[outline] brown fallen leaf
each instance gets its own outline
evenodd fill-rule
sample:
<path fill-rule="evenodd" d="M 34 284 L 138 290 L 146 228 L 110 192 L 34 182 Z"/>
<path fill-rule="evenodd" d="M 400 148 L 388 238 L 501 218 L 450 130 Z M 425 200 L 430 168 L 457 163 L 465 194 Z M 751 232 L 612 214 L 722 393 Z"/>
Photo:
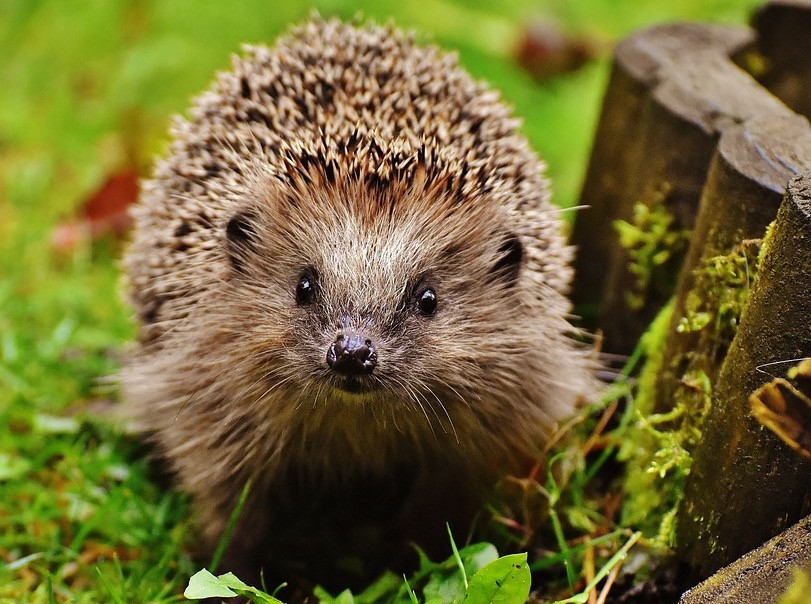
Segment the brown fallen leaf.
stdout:
<path fill-rule="evenodd" d="M 109 235 L 120 237 L 129 229 L 131 222 L 127 209 L 137 200 L 139 191 L 138 174 L 134 169 L 125 169 L 110 175 L 106 180 L 87 200 L 80 209 L 78 216 L 67 220 L 57 225 L 52 232 L 51 239 L 54 249 L 63 252 L 68 252 L 76 248 L 81 241 L 92 240 Z"/>
<path fill-rule="evenodd" d="M 573 36 L 565 33 L 554 23 L 547 21 L 536 21 L 529 24 L 525 29 L 516 48 L 515 59 L 518 65 L 539 81 L 553 76 L 574 71 L 582 67 L 585 63 L 599 55 L 599 46 L 594 39 L 584 36 Z"/>
<path fill-rule="evenodd" d="M 788 372 L 789 378 L 794 380 L 798 387 L 783 378 L 777 378 L 765 384 L 751 395 L 749 400 L 752 414 L 759 422 L 771 430 L 795 451 L 804 457 L 811 459 L 811 359 L 806 359 Z"/>

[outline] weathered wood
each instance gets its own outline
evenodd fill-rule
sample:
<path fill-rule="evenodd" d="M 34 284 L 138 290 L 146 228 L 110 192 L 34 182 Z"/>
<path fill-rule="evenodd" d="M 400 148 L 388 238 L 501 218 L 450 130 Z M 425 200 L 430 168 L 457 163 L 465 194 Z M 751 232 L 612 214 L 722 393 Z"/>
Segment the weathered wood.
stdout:
<path fill-rule="evenodd" d="M 754 274 L 759 240 L 776 215 L 790 177 L 811 172 L 811 128 L 805 118 L 793 114 L 789 116 L 760 117 L 726 129 L 722 136 L 708 176 L 690 246 L 678 282 L 669 334 L 656 385 L 654 412 L 667 412 L 680 402 L 687 405 L 686 413 L 701 412 L 694 407 L 703 405 L 703 393 L 687 385 L 698 375 L 714 384 L 735 332 Z"/>
<path fill-rule="evenodd" d="M 677 554 L 692 567 L 698 577 L 705 577 L 782 531 L 811 510 L 811 463 L 797 455 L 773 433 L 760 425 L 750 416 L 749 395 L 771 378 L 759 369 L 769 364 L 811 355 L 811 235 L 811 179 L 799 177 L 792 180 L 769 236 L 765 240 L 757 278 L 713 392 L 711 408 L 702 429 L 702 439 L 696 451 L 677 519 Z"/>
<path fill-rule="evenodd" d="M 662 78 L 661 72 L 683 50 L 697 47 L 725 56 L 733 54 L 751 43 L 752 33 L 747 29 L 715 27 L 695 24 L 670 24 L 644 30 L 620 42 L 615 51 L 613 64 L 580 201 L 586 208 L 577 214 L 572 239 L 579 251 L 575 263 L 577 275 L 573 295 L 579 314 L 588 320 L 591 327 L 604 327 L 607 311 L 602 310 L 604 293 L 611 291 L 606 285 L 609 267 L 624 262 L 618 234 L 611 226 L 618 219 L 629 220 L 634 203 L 649 185 L 640 178 L 640 169 L 657 146 L 667 148 L 679 138 L 658 127 L 659 120 L 667 120 L 669 113 L 652 100 L 652 95 Z M 693 148 L 695 155 L 685 154 L 685 158 L 696 157 L 694 165 L 680 171 L 699 183 L 692 186 L 699 189 L 714 141 L 707 137 L 703 127 L 698 127 L 697 141 L 688 141 L 684 146 Z M 687 123 L 704 123 L 702 116 L 687 116 Z M 613 345 L 613 334 L 607 343 L 609 350 L 618 350 L 624 346 Z M 676 181 L 669 174 L 662 174 L 658 181 Z M 706 161 L 702 159 L 696 146 L 705 148 Z M 680 189 L 689 188 L 689 183 L 681 182 Z M 682 118 L 674 113 L 672 118 L 677 122 Z M 693 190 L 693 197 L 697 198 L 698 190 Z"/>
<path fill-rule="evenodd" d="M 605 278 L 610 259 L 609 252 L 619 246 L 618 234 L 609 226 L 624 213 L 620 211 L 627 206 L 628 191 L 635 167 L 640 161 L 640 146 L 629 143 L 641 138 L 642 114 L 647 83 L 645 78 L 631 72 L 629 68 L 620 64 L 619 53 L 613 65 L 594 141 L 594 145 L 580 200 L 586 207 L 576 215 L 572 241 L 578 248 L 575 267 L 577 277 L 573 287 L 572 297 L 576 304 L 578 313 L 590 329 L 598 327 L 600 305 Z"/>
<path fill-rule="evenodd" d="M 728 59 L 753 43 L 751 30 L 698 24 L 661 25 L 638 33 L 619 43 L 580 203 L 590 207 L 578 213 L 572 239 L 579 249 L 576 265 L 578 277 L 573 296 L 581 316 L 599 307 L 598 320 L 590 326 L 601 328 L 604 334 L 604 348 L 611 352 L 628 352 L 659 307 L 669 298 L 675 288 L 679 253 L 663 268 L 651 267 L 665 273 L 647 280 L 639 305 L 629 304 L 629 295 L 639 283 L 630 268 L 628 251 L 621 246 L 617 232 L 609 226 L 617 220 L 632 221 L 635 203 L 660 202 L 672 218 L 672 230 L 691 229 L 709 165 L 720 132 L 736 124 L 762 115 L 789 116 L 792 112 Z"/>
<path fill-rule="evenodd" d="M 752 604 L 777 602 L 791 584 L 795 570 L 808 567 L 811 563 L 811 517 L 810 515 L 757 549 L 746 554 L 682 595 L 679 604 L 736 604 L 747 603 Z"/>
<path fill-rule="evenodd" d="M 793 110 L 807 116 L 811 116 L 811 37 L 811 0 L 771 0 L 757 12 L 753 20 L 753 25 L 757 32 L 757 50 L 761 56 L 745 55 L 741 58 L 744 65 L 752 70 L 764 86 L 781 99 Z"/>
<path fill-rule="evenodd" d="M 673 458 L 686 460 L 679 468 L 678 481 L 690 472 L 677 519 L 677 551 L 701 578 L 778 533 L 811 508 L 811 466 L 749 417 L 749 395 L 770 377 L 757 371 L 757 364 L 811 354 L 811 296 L 792 298 L 791 288 L 811 292 L 811 250 L 792 247 L 804 236 L 811 243 L 811 221 L 804 223 L 806 181 L 794 181 L 792 193 L 781 205 L 787 180 L 797 174 L 811 174 L 811 126 L 733 61 L 737 60 L 776 92 L 784 94 L 795 109 L 811 98 L 811 20 L 805 22 L 811 2 L 776 0 L 760 12 L 756 20 L 759 41 L 746 29 L 684 24 L 655 27 L 632 36 L 618 46 L 581 200 L 588 208 L 577 215 L 572 241 L 579 247 L 574 297 L 579 313 L 593 320 L 589 326 L 603 330 L 605 351 L 628 353 L 649 321 L 675 291 L 666 345 L 652 352 L 644 398 L 643 413 L 677 411 L 651 419 L 657 430 L 680 429 Z M 758 242 L 780 207 L 781 218 L 758 265 Z M 647 505 L 672 506 L 676 496 L 652 502 Z M 678 454 L 695 446 L 692 464 Z M 757 268 L 764 271 L 755 288 L 751 287 Z M 748 317 L 736 337 L 741 311 Z M 644 459 L 636 467 L 638 474 L 649 469 Z M 644 493 L 637 511 L 644 518 Z"/>

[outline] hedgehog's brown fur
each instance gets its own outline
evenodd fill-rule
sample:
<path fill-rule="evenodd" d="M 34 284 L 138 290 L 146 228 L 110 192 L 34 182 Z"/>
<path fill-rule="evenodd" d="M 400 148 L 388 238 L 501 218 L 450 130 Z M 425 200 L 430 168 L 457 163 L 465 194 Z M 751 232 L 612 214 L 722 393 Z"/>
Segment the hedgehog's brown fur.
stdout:
<path fill-rule="evenodd" d="M 471 79 L 450 55 L 419 46 L 394 29 L 311 20 L 272 47 L 250 46 L 194 105 L 190 120 L 176 119 L 169 158 L 159 163 L 135 210 L 136 230 L 125 261 L 132 300 L 141 324 L 139 349 L 122 374 L 125 398 L 140 427 L 152 433 L 186 490 L 194 496 L 208 540 L 216 542 L 245 482 L 253 479 L 252 494 L 234 538 L 235 549 L 259 550 L 292 481 L 307 493 L 366 477 L 387 479 L 395 468 L 407 467 L 417 475 L 415 485 L 450 480 L 447 491 L 471 493 L 536 453 L 555 421 L 571 412 L 577 398 L 589 384 L 586 354 L 566 337 L 570 250 L 564 243 L 539 162 L 496 93 Z M 339 331 L 352 327 L 374 338 L 380 358 L 373 377 L 376 389 L 365 395 L 347 395 L 333 386 L 324 353 Z M 301 271 L 314 266 L 320 278 L 320 303 L 305 308 L 297 306 L 294 293 Z M 418 282 L 429 282 L 438 296 L 438 311 L 431 317 L 416 316 L 409 296 Z M 242 238 L 228 239 L 225 226 L 233 216 L 241 216 Z M 413 501 L 436 498 L 412 493 Z"/>

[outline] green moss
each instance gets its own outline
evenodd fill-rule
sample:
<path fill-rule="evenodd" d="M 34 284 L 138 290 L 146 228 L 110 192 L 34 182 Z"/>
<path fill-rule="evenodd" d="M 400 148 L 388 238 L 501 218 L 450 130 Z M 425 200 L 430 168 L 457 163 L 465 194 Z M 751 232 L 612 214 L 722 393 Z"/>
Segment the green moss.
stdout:
<path fill-rule="evenodd" d="M 623 524 L 637 526 L 649 537 L 667 546 L 673 545 L 675 534 L 674 518 L 692 462 L 691 451 L 701 437 L 700 426 L 710 407 L 712 393 L 710 380 L 704 372 L 696 372 L 685 376 L 685 382 L 704 403 L 697 408 L 691 402 L 682 399 L 668 413 L 644 415 L 638 411 L 637 421 L 628 434 L 629 443 L 633 443 L 634 457 L 629 458 L 625 483 L 626 499 L 623 511 Z"/>
<path fill-rule="evenodd" d="M 666 201 L 672 187 L 665 182 L 656 187 L 651 187 L 634 206 L 631 221 L 618 220 L 613 224 L 619 234 L 620 244 L 626 249 L 629 256 L 629 271 L 634 279 L 633 286 L 626 294 L 626 303 L 631 310 L 642 309 L 652 292 L 666 293 L 672 291 L 675 281 L 676 270 L 689 243 L 690 230 L 677 228 L 673 214 L 667 208 Z"/>
<path fill-rule="evenodd" d="M 628 438 L 620 457 L 627 461 L 625 488 L 627 495 L 623 511 L 623 524 L 640 527 L 647 536 L 669 546 L 674 542 L 674 517 L 692 461 L 691 452 L 701 437 L 701 428 L 711 406 L 713 383 L 736 330 L 757 271 L 757 254 L 750 250 L 761 242 L 747 240 L 720 254 L 705 259 L 695 271 L 695 287 L 686 297 L 684 314 L 676 323 L 676 332 L 695 335 L 697 339 L 681 354 L 666 361 L 665 348 L 673 311 L 670 306 L 658 316 L 644 338 L 647 362 L 640 376 L 634 402 L 635 424 L 628 432 Z M 674 380 L 672 399 L 665 405 L 654 399 L 661 389 L 656 383 L 664 377 Z M 654 414 L 656 408 L 670 411 Z M 670 369 L 663 372 L 665 361 Z"/>
<path fill-rule="evenodd" d="M 808 594 L 811 593 L 811 570 L 807 567 L 803 569 L 798 568 L 794 570 L 794 574 L 793 579 L 789 587 L 779 600 L 779 604 L 805 604 L 808 600 Z"/>
<path fill-rule="evenodd" d="M 673 301 L 671 300 L 658 314 L 641 338 L 640 341 L 646 360 L 638 378 L 636 395 L 634 399 L 634 407 L 637 412 L 647 415 L 652 411 L 654 402 L 653 395 L 659 370 L 664 360 L 665 346 L 673 312 Z"/>
<path fill-rule="evenodd" d="M 741 53 L 736 59 L 736 62 L 746 71 L 755 78 L 760 80 L 769 73 L 770 67 L 768 58 L 755 48 L 750 48 Z"/>
<path fill-rule="evenodd" d="M 762 240 L 747 240 L 735 246 L 727 253 L 706 258 L 694 272 L 696 285 L 688 294 L 685 301 L 685 311 L 676 328 L 679 333 L 689 333 L 707 330 L 704 339 L 712 342 L 713 346 L 726 351 L 736 332 L 739 321 L 757 272 L 759 254 L 756 251 Z M 755 254 L 750 249 L 755 247 Z"/>
<path fill-rule="evenodd" d="M 627 431 L 618 458 L 626 463 L 626 474 L 624 488 L 626 494 L 621 521 L 623 525 L 638 527 L 650 538 L 668 545 L 672 542 L 674 511 L 682 492 L 690 461 L 686 439 L 695 438 L 695 430 L 680 430 L 688 415 L 684 404 L 678 405 L 668 414 L 653 414 L 655 386 L 664 358 L 664 352 L 673 311 L 672 301 L 661 311 L 641 339 L 647 359 L 639 378 L 637 392 L 631 404 L 635 422 Z"/>
<path fill-rule="evenodd" d="M 770 247 L 774 227 L 776 220 L 769 224 L 761 241 L 760 242 L 760 248 L 756 262 L 756 269 L 759 270 L 760 266 Z"/>
<path fill-rule="evenodd" d="M 623 441 L 617 456 L 619 460 L 626 463 L 626 474 L 624 487 L 625 495 L 621 524 L 642 527 L 647 536 L 656 535 L 659 521 L 647 522 L 650 517 L 650 510 L 662 509 L 661 492 L 658 486 L 659 479 L 655 474 L 647 472 L 653 450 L 657 448 L 655 440 L 647 430 L 642 429 L 640 421 L 650 414 L 653 408 L 656 379 L 664 359 L 664 351 L 674 306 L 671 300 L 659 313 L 640 340 L 640 345 L 644 352 L 646 359 L 638 380 L 635 396 L 630 402 L 630 414 L 635 420 L 623 434 Z"/>

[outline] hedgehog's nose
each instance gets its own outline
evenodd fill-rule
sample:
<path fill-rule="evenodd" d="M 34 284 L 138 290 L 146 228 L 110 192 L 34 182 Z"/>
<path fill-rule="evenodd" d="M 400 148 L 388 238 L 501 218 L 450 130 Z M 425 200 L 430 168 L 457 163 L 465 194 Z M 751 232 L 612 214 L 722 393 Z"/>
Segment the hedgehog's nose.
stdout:
<path fill-rule="evenodd" d="M 340 334 L 333 343 L 329 346 L 326 357 L 327 363 L 334 372 L 347 376 L 358 376 L 371 373 L 377 363 L 377 355 L 372 342 L 361 335 L 354 334 L 348 335 Z"/>

